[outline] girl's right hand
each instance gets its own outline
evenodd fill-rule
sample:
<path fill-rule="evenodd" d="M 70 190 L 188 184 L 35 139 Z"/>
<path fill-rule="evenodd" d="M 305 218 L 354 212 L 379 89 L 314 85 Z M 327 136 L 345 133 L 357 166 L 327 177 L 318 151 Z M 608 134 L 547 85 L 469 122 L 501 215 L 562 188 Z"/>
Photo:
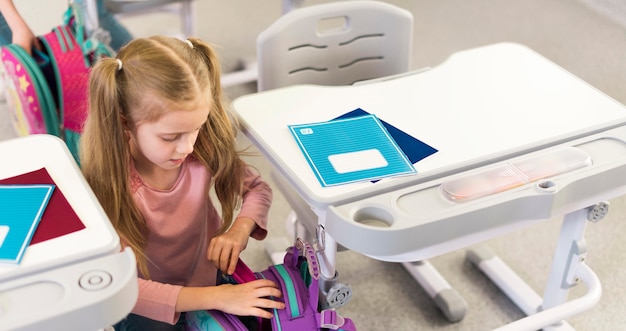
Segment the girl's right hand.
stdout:
<path fill-rule="evenodd" d="M 219 310 L 236 315 L 243 316 L 255 316 L 269 319 L 273 317 L 273 314 L 265 309 L 285 309 L 285 303 L 273 300 L 272 301 L 271 297 L 281 298 L 282 294 L 275 283 L 269 280 L 263 279 L 259 279 L 247 283 L 234 285 L 230 284 L 219 285 L 220 290 L 225 290 L 223 297 L 221 297 Z"/>

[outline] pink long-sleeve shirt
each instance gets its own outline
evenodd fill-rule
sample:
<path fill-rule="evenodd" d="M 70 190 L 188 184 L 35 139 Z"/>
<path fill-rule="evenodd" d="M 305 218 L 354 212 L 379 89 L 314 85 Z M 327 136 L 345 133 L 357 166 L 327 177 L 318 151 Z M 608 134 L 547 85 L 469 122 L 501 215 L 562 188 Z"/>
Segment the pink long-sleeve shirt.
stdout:
<path fill-rule="evenodd" d="M 183 163 L 179 178 L 170 190 L 158 190 L 151 188 L 144 183 L 135 169 L 131 166 L 131 187 L 134 199 L 145 219 L 150 231 L 145 251 L 148 258 L 148 268 L 151 280 L 146 280 L 139 275 L 139 297 L 132 313 L 168 323 L 175 324 L 181 314 L 175 312 L 175 306 L 180 290 L 185 286 L 208 286 L 216 284 L 217 268 L 206 258 L 209 240 L 223 222 L 213 204 L 208 200 L 210 175 L 205 167 L 195 159 L 189 159 Z M 257 226 L 251 237 L 261 240 L 266 236 L 268 214 L 272 198 L 271 188 L 252 168 L 247 167 L 244 185 L 243 202 L 238 217 L 247 217 L 255 221 Z"/>

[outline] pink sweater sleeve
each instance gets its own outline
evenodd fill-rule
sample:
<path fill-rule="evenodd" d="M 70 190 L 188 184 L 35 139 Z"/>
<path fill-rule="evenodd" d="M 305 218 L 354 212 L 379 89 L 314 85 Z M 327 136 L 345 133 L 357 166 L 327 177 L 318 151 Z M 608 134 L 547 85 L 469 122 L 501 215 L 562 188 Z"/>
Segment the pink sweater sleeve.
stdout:
<path fill-rule="evenodd" d="M 265 238 L 267 234 L 267 226 L 270 206 L 272 201 L 273 195 L 271 188 L 268 183 L 264 181 L 258 173 L 252 167 L 247 167 L 244 183 L 243 200 L 242 206 L 238 216 L 250 218 L 256 222 L 257 227 L 251 235 L 253 239 L 261 240 Z"/>
<path fill-rule="evenodd" d="M 183 286 L 166 284 L 138 278 L 139 293 L 139 297 L 132 313 L 167 323 L 174 324 L 178 321 L 180 314 L 175 312 L 175 308 L 178 296 Z"/>

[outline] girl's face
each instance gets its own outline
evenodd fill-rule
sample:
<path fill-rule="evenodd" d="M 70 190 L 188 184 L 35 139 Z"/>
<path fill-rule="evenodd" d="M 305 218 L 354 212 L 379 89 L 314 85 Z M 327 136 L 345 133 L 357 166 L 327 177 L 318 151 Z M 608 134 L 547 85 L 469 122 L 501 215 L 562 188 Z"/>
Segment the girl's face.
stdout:
<path fill-rule="evenodd" d="M 130 137 L 131 151 L 136 168 L 153 172 L 165 171 L 178 169 L 188 155 L 192 153 L 199 131 L 206 121 L 209 113 L 208 107 L 191 110 L 180 110 L 167 112 L 157 120 L 152 122 L 140 123 L 131 133 Z"/>

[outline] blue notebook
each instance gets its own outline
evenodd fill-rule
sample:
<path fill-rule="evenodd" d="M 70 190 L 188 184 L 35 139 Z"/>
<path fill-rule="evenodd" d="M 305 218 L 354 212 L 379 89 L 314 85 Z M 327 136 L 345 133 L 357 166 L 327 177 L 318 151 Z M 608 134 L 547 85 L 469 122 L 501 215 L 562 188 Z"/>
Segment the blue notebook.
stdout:
<path fill-rule="evenodd" d="M 20 263 L 24 253 L 29 244 L 32 237 L 43 214 L 54 189 L 55 185 L 0 185 L 0 262 L 17 264 Z"/>
<path fill-rule="evenodd" d="M 411 174 L 416 172 L 412 164 L 381 122 L 375 115 L 370 114 L 362 116 L 358 116 L 324 122 L 293 125 L 289 125 L 290 130 L 320 183 L 323 187 L 363 181 L 369 181 L 392 176 Z"/>

